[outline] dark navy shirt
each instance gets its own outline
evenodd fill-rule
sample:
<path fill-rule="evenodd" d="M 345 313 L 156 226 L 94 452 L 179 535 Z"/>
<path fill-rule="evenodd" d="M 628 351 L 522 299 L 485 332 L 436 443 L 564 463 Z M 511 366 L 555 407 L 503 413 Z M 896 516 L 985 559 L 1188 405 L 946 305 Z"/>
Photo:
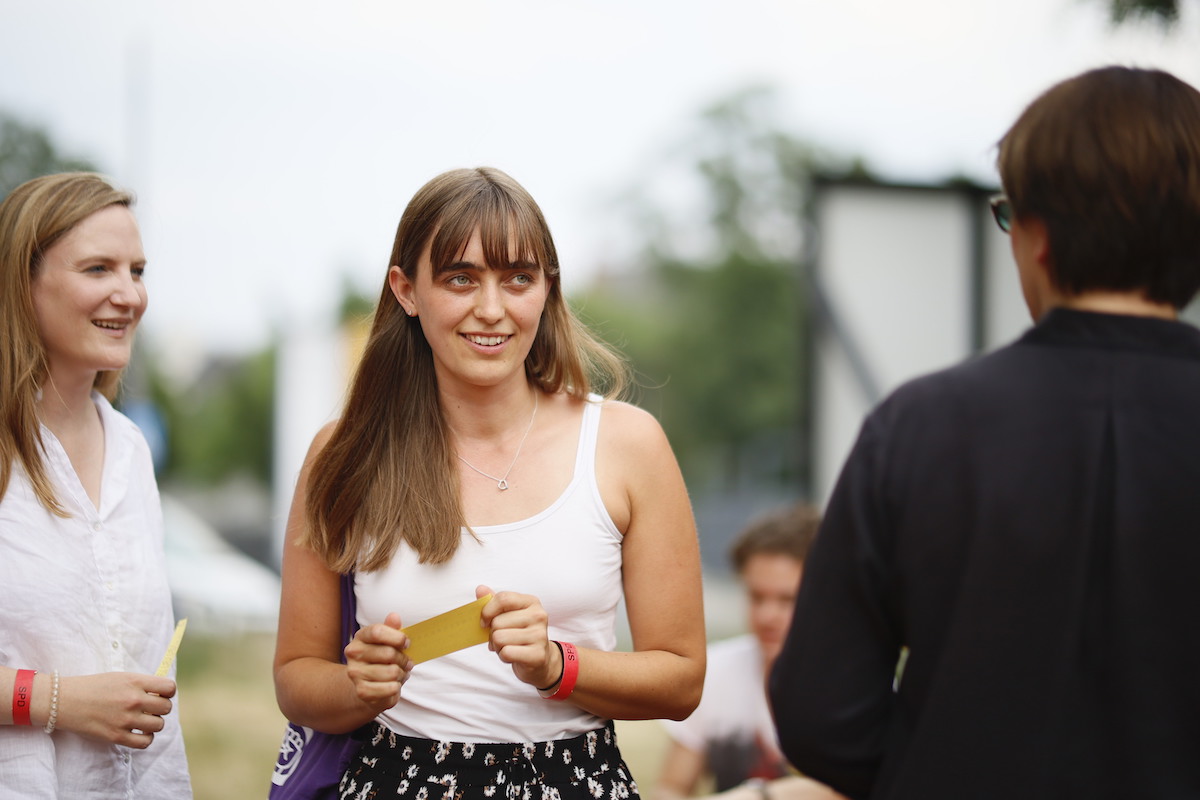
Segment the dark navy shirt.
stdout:
<path fill-rule="evenodd" d="M 855 798 L 974 799 L 1165 798 L 1200 797 L 1200 346 L 1200 331 L 1180 322 L 1056 309 L 1014 344 L 966 364 L 906 383 L 869 415 L 836 486 L 806 567 L 789 638 L 770 678 L 771 700 L 784 752 L 800 770 Z M 897 655 L 908 649 L 902 676 L 897 681 Z"/>

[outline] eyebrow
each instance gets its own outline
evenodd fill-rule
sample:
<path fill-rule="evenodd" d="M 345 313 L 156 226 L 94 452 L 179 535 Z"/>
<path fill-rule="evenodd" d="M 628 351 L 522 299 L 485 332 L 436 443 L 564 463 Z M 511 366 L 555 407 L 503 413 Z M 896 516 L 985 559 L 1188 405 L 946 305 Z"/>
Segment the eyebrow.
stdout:
<path fill-rule="evenodd" d="M 98 252 L 93 252 L 79 258 L 73 259 L 72 263 L 80 266 L 90 264 L 102 263 L 108 265 L 120 264 L 125 262 L 124 258 L 119 256 Z M 144 266 L 148 263 L 144 255 L 142 258 L 128 262 L 133 266 Z"/>
<path fill-rule="evenodd" d="M 434 270 L 434 275 L 440 275 L 449 272 L 466 269 L 476 271 L 481 271 L 485 268 L 471 261 L 461 260 L 456 260 Z"/>
<path fill-rule="evenodd" d="M 434 274 L 439 275 L 449 272 L 461 270 L 471 270 L 481 272 L 486 269 L 505 270 L 512 270 L 541 271 L 541 266 L 536 262 L 519 260 L 500 267 L 492 267 L 488 265 L 481 265 L 472 261 L 460 259 L 436 269 Z"/>

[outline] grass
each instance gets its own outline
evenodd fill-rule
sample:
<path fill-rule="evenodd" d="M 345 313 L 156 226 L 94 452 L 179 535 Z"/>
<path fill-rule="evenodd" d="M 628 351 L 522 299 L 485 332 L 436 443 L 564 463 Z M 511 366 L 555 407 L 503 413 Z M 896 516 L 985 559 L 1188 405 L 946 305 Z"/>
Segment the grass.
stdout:
<path fill-rule="evenodd" d="M 271 775 L 286 722 L 276 706 L 271 671 L 274 636 L 261 634 L 217 638 L 188 634 L 179 648 L 178 675 L 181 719 L 189 760 L 195 800 L 264 800 L 268 793 Z M 652 797 L 654 781 L 669 742 L 658 721 L 617 721 L 617 733 L 622 752 L 645 798 Z"/>
<path fill-rule="evenodd" d="M 179 686 L 181 719 L 188 755 L 195 800 L 261 800 L 267 796 L 273 767 L 286 722 L 276 706 L 271 671 L 274 643 L 274 635 L 247 634 L 220 638 L 188 635 L 181 644 L 177 674 Z"/>

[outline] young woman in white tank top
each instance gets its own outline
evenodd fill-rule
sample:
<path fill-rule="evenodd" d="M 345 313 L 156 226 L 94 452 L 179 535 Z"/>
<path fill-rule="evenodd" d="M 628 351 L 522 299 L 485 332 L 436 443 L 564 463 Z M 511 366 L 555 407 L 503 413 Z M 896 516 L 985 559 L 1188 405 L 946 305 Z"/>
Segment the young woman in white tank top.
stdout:
<path fill-rule="evenodd" d="M 443 173 L 417 192 L 402 217 L 372 330 L 342 415 L 316 435 L 298 483 L 290 519 L 275 673 L 280 708 L 295 723 L 333 734 L 367 727 L 361 752 L 342 778 L 341 795 L 422 798 L 629 797 L 638 791 L 617 750 L 611 719 L 685 718 L 699 701 L 706 661 L 699 558 L 695 527 L 682 477 L 660 426 L 648 413 L 612 398 L 624 387 L 623 364 L 575 320 L 563 298 L 555 249 L 543 216 L 528 192 L 501 171 L 482 168 Z M 488 642 L 414 665 L 403 628 L 490 594 L 480 614 Z M 360 629 L 348 646 L 340 640 L 339 575 L 353 571 Z M 615 651 L 614 618 L 622 596 L 628 612 L 632 652 Z"/>

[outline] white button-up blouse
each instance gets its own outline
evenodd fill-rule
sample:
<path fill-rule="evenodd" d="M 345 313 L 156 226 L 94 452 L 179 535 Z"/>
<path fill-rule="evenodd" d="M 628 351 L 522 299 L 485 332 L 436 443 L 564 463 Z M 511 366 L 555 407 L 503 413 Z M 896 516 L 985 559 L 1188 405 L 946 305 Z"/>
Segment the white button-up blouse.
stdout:
<path fill-rule="evenodd" d="M 149 448 L 139 429 L 98 394 L 92 395 L 105 429 L 105 450 L 99 509 L 92 504 L 57 438 L 45 427 L 41 428 L 47 468 L 59 500 L 71 514 L 67 519 L 53 515 L 38 502 L 22 466 L 17 462 L 0 505 L 0 663 L 10 668 L 39 670 L 39 681 L 56 669 L 62 677 L 116 671 L 154 673 L 173 634 L 173 616 L 163 548 L 163 521 Z M 104 744 L 61 729 L 47 736 L 40 727 L 0 726 L 0 785 L 4 798 L 25 800 L 29 798 L 191 798 L 191 790 L 179 721 L 177 696 L 175 709 L 165 718 L 166 726 L 145 751 Z"/>

